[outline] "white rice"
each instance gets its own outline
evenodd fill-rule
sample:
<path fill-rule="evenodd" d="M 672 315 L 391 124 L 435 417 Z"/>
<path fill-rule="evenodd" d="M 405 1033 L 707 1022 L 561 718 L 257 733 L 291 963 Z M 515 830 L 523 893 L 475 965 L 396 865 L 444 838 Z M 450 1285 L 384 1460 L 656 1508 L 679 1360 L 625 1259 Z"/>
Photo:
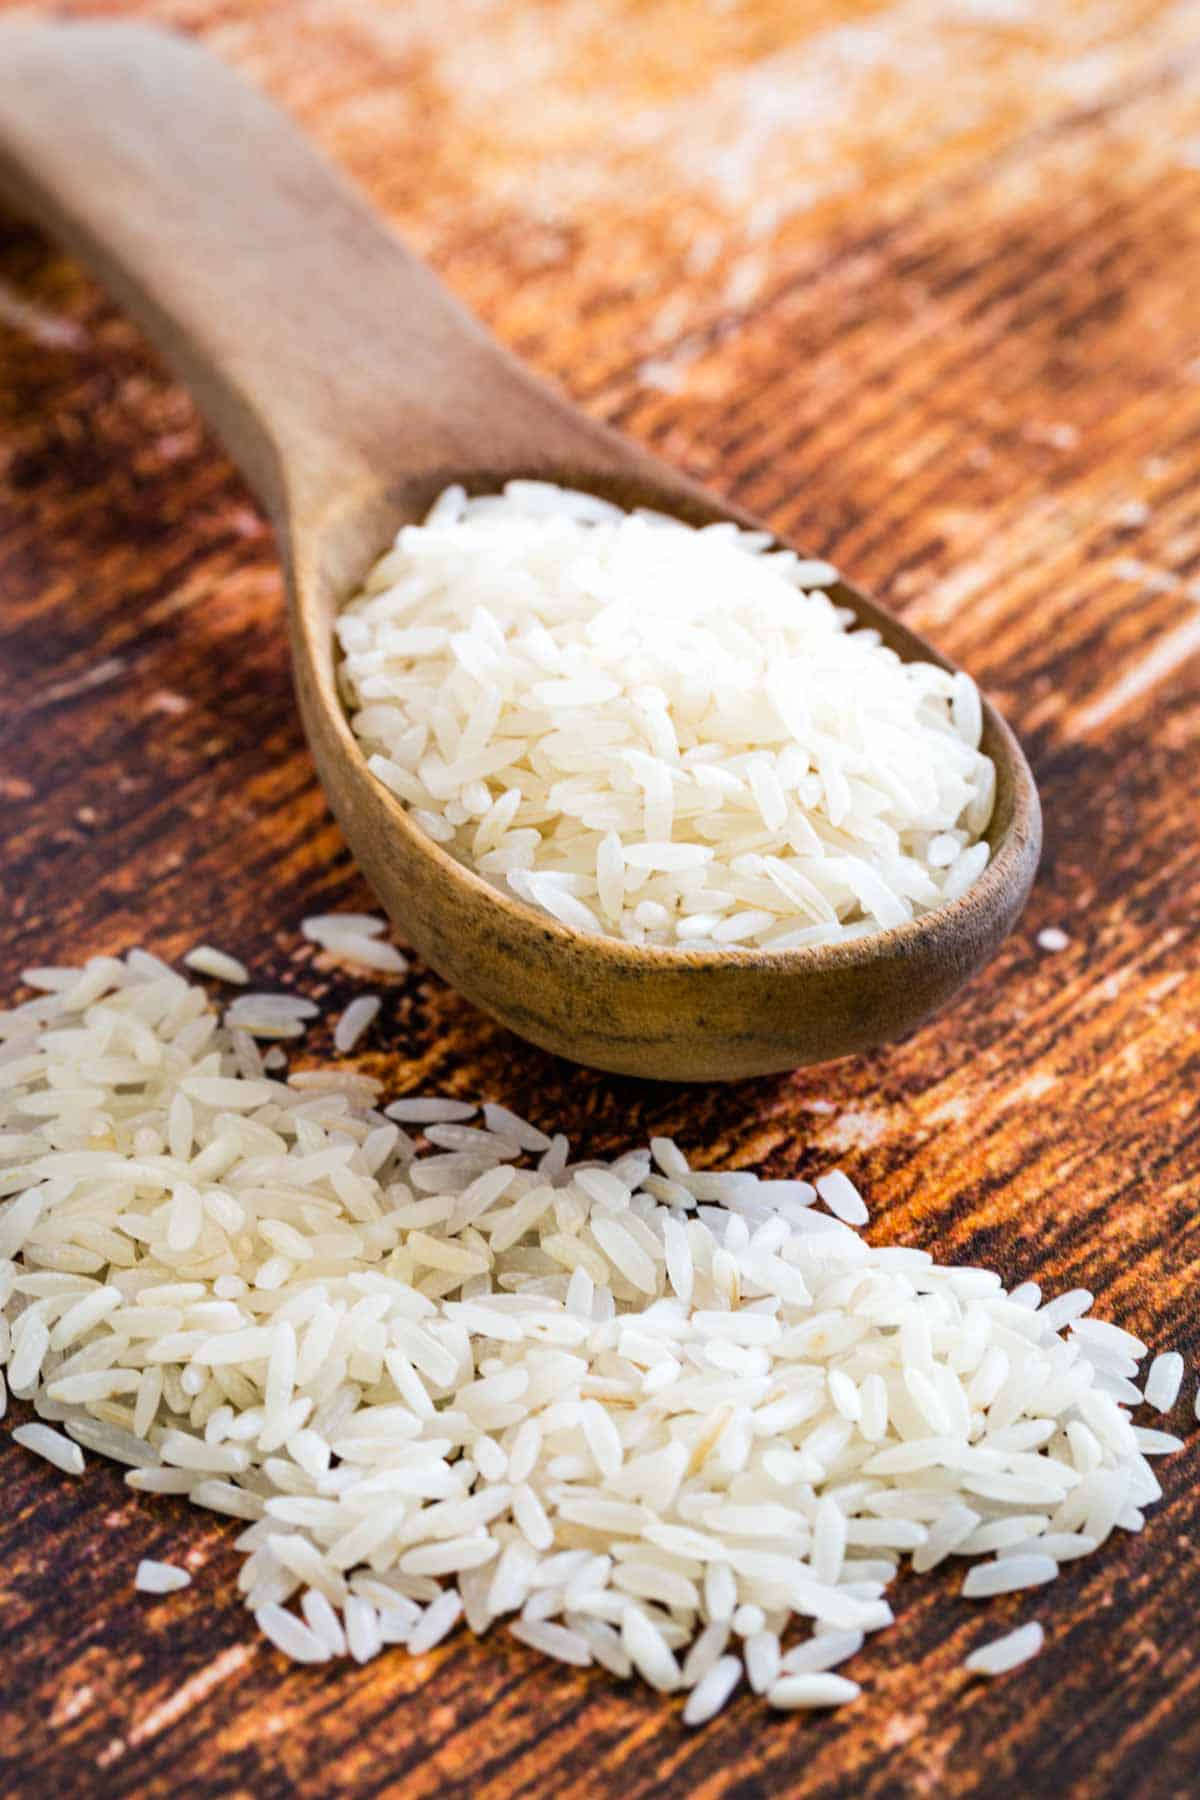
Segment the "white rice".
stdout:
<path fill-rule="evenodd" d="M 981 1646 L 967 1656 L 963 1665 L 969 1672 L 990 1677 L 1005 1673 L 1030 1659 L 1042 1649 L 1044 1638 L 1043 1626 L 1036 1622 L 1031 1622 Z"/>
<path fill-rule="evenodd" d="M 362 1664 L 374 1659 L 382 1648 L 383 1641 L 378 1615 L 370 1600 L 363 1596 L 352 1594 L 346 1598 L 343 1609 L 344 1633 L 348 1652 L 355 1661 Z"/>
<path fill-rule="evenodd" d="M 689 1693 L 682 1715 L 683 1724 L 694 1727 L 709 1721 L 721 1711 L 741 1679 L 743 1667 L 738 1657 L 731 1655 L 721 1657 Z"/>
<path fill-rule="evenodd" d="M 373 1023 L 383 1003 L 378 995 L 366 995 L 357 997 L 349 1003 L 337 1021 L 334 1036 L 334 1048 L 340 1054 L 350 1054 Z"/>
<path fill-rule="evenodd" d="M 763 1630 L 746 1639 L 743 1652 L 746 1672 L 750 1687 L 756 1694 L 763 1694 L 775 1684 L 780 1672 L 781 1652 L 778 1636 L 773 1632 Z"/>
<path fill-rule="evenodd" d="M 869 1218 L 868 1210 L 858 1191 L 842 1170 L 835 1169 L 817 1178 L 816 1185 L 817 1192 L 831 1212 L 845 1223 L 856 1226 L 866 1224 Z"/>
<path fill-rule="evenodd" d="M 79 1446 L 48 1425 L 31 1423 L 15 1427 L 12 1433 L 13 1440 L 67 1474 L 82 1475 L 85 1465 L 85 1460 Z"/>
<path fill-rule="evenodd" d="M 1058 1572 L 1058 1563 L 1051 1557 L 1041 1553 L 1018 1554 L 990 1563 L 976 1564 L 968 1570 L 963 1582 L 962 1592 L 965 1598 L 987 1597 L 1011 1592 L 1053 1580 Z"/>
<path fill-rule="evenodd" d="M 861 1690 L 858 1684 L 848 1678 L 829 1673 L 784 1675 L 768 1692 L 766 1698 L 771 1707 L 783 1710 L 811 1709 L 839 1706 L 858 1697 Z"/>
<path fill-rule="evenodd" d="M 823 591 L 835 573 L 725 523 L 699 529 L 538 482 L 510 481 L 503 494 L 470 500 L 456 487 L 440 496 L 423 526 L 406 526 L 339 617 L 341 689 L 370 768 L 427 834 L 485 877 L 574 930 L 615 934 L 637 944 L 765 947 L 828 943 L 901 924 L 962 893 L 986 868 L 995 768 L 979 748 L 983 711 L 973 682 L 926 663 L 904 663 Z M 306 933 L 330 952 L 375 967 L 364 920 L 336 917 L 305 921 Z"/>
<path fill-rule="evenodd" d="M 188 1571 L 171 1564 L 143 1558 L 138 1564 L 135 1577 L 135 1587 L 138 1592 L 159 1595 L 172 1593 L 190 1585 L 192 1579 Z"/>
<path fill-rule="evenodd" d="M 1079 1318 L 1071 1327 L 1073 1337 L 1081 1343 L 1087 1352 L 1122 1355 L 1138 1361 L 1147 1354 L 1147 1345 L 1133 1334 L 1106 1321 L 1088 1318 Z"/>
<path fill-rule="evenodd" d="M 885 1595 L 904 1553 L 919 1571 L 952 1556 L 972 1560 L 962 1592 L 982 1598 L 1052 1581 L 1061 1563 L 1093 1552 L 1114 1529 L 1137 1531 L 1160 1489 L 1146 1459 L 1180 1447 L 1176 1436 L 1131 1425 L 1142 1340 L 1090 1316 L 1082 1291 L 1043 1304 L 1035 1283 L 1009 1294 L 985 1271 L 942 1267 L 917 1251 L 876 1247 L 813 1203 L 848 1207 L 839 1171 L 807 1184 L 695 1169 L 671 1138 L 603 1164 L 572 1162 L 570 1146 L 496 1104 L 411 1096 L 378 1113 L 379 1084 L 353 1072 L 313 1069 L 284 1082 L 246 1071 L 242 1030 L 220 1020 L 202 991 L 154 959 L 133 955 L 45 973 L 37 998 L 0 1018 L 0 1362 L 15 1400 L 40 1416 L 12 1436 L 72 1475 L 84 1470 L 83 1445 L 124 1464 L 134 1491 L 180 1495 L 242 1521 L 244 1599 L 272 1643 L 300 1662 L 434 1649 L 464 1618 L 477 1633 L 506 1620 L 522 1642 L 562 1662 L 640 1676 L 661 1692 L 687 1691 L 686 1722 L 711 1718 L 743 1678 L 776 1709 L 839 1705 L 859 1690 L 833 1671 L 892 1617 Z M 1175 1394 L 1181 1371 L 1171 1352 L 1152 1369 L 1147 1391 Z M 138 1586 L 163 1593 L 185 1573 L 155 1565 Z M 432 1148 L 420 1156 L 403 1125 L 424 1130 Z"/>
<path fill-rule="evenodd" d="M 202 944 L 195 947 L 184 956 L 183 960 L 186 966 L 196 972 L 233 984 L 244 985 L 250 981 L 249 971 L 240 960 L 225 952 L 206 944 Z"/>
<path fill-rule="evenodd" d="M 346 1656 L 349 1652 L 346 1625 L 335 1607 L 323 1592 L 309 1588 L 302 1597 L 301 1608 L 304 1621 L 320 1641 L 330 1656 Z M 348 1598 L 345 1605 L 351 1604 Z"/>
<path fill-rule="evenodd" d="M 646 1682 L 660 1691 L 669 1692 L 680 1686 L 680 1672 L 663 1632 L 640 1607 L 630 1604 L 624 1607 L 621 1618 L 622 1644 L 634 1667 Z"/>
<path fill-rule="evenodd" d="M 318 1015 L 319 1010 L 315 1004 L 302 997 L 278 993 L 254 992 L 239 995 L 231 1002 L 224 1015 L 224 1022 L 232 1030 L 238 1030 L 255 1038 L 291 1038 L 303 1035 L 306 1023 Z"/>
<path fill-rule="evenodd" d="M 588 1666 L 592 1661 L 592 1653 L 587 1639 L 578 1632 L 546 1621 L 531 1621 L 519 1620 L 509 1627 L 510 1635 L 524 1644 L 555 1660 L 582 1667 Z"/>
<path fill-rule="evenodd" d="M 368 968 L 387 974 L 403 974 L 408 968 L 407 959 L 393 946 L 380 940 L 387 921 L 372 915 L 348 914 L 307 916 L 301 923 L 302 934 L 335 961 L 356 968 Z"/>
<path fill-rule="evenodd" d="M 1183 1447 L 1182 1440 L 1174 1434 L 1146 1428 L 1134 1427 L 1132 1434 L 1135 1447 L 1145 1456 L 1172 1454 Z"/>
<path fill-rule="evenodd" d="M 692 1643 L 684 1660 L 681 1672 L 681 1683 L 686 1689 L 698 1685 L 721 1658 L 727 1648 L 730 1632 L 728 1623 L 721 1620 L 711 1620 Z"/>
<path fill-rule="evenodd" d="M 1181 1389 L 1184 1372 L 1184 1362 L 1181 1353 L 1171 1351 L 1158 1354 L 1151 1364 L 1145 1384 L 1144 1395 L 1146 1403 L 1162 1414 L 1169 1412 L 1176 1403 Z"/>
<path fill-rule="evenodd" d="M 459 1594 L 451 1590 L 440 1594 L 428 1605 L 420 1621 L 413 1629 L 407 1640 L 407 1648 L 412 1655 L 424 1654 L 443 1641 L 454 1628 L 462 1614 L 462 1602 Z"/>
<path fill-rule="evenodd" d="M 1038 931 L 1036 940 L 1039 947 L 1048 952 L 1054 953 L 1064 950 L 1069 946 L 1070 940 L 1067 933 L 1058 927 L 1046 927 Z"/>
<path fill-rule="evenodd" d="M 857 1654 L 865 1641 L 862 1630 L 847 1631 L 830 1631 L 813 1637 L 786 1653 L 781 1659 L 781 1670 L 784 1675 L 795 1675 L 823 1672 L 833 1668 Z"/>
<path fill-rule="evenodd" d="M 328 1660 L 330 1651 L 320 1637 L 294 1614 L 275 1601 L 256 1608 L 254 1615 L 259 1628 L 280 1651 L 292 1660 L 304 1663 L 318 1663 Z"/>
<path fill-rule="evenodd" d="M 473 1117 L 478 1109 L 475 1103 L 459 1101 L 448 1097 L 412 1097 L 393 1102 L 385 1108 L 386 1116 L 395 1121 L 422 1125 L 432 1123 L 462 1122 Z"/>

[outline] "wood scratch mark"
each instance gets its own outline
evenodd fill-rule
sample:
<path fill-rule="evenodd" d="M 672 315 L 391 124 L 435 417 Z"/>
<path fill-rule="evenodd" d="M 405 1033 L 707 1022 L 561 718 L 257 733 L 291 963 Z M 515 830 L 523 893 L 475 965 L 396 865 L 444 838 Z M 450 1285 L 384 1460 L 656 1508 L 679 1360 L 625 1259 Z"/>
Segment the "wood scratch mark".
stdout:
<path fill-rule="evenodd" d="M 26 703 L 32 708 L 52 705 L 113 681 L 125 672 L 126 664 L 123 658 L 115 656 L 103 660 L 77 675 L 52 684 Z"/>
<path fill-rule="evenodd" d="M 96 1753 L 96 1765 L 101 1768 L 106 1768 L 123 1755 L 127 1747 L 125 1741 L 119 1737 L 114 1737 Z"/>
<path fill-rule="evenodd" d="M 84 1683 L 60 1697 L 51 1716 L 51 1725 L 56 1729 L 60 1729 L 85 1712 L 95 1699 L 95 1691 L 91 1684 Z"/>
<path fill-rule="evenodd" d="M 199 1705 L 213 1690 L 252 1660 L 253 1652 L 250 1646 L 236 1643 L 222 1653 L 210 1664 L 149 1712 L 146 1716 L 128 1735 L 128 1743 L 135 1746 L 175 1723 L 192 1708 Z"/>
<path fill-rule="evenodd" d="M 826 1128 L 815 1135 L 815 1140 L 823 1149 L 834 1152 L 865 1150 L 878 1143 L 886 1137 L 890 1124 L 889 1114 L 881 1111 L 862 1109 L 845 1111 L 831 1120 Z"/>
<path fill-rule="evenodd" d="M 1193 655 L 1200 652 L 1200 614 L 1173 629 L 1091 704 L 1075 715 L 1071 735 L 1083 735 L 1095 730 L 1172 674 Z"/>
<path fill-rule="evenodd" d="M 11 328 L 40 346 L 48 349 L 81 350 L 90 342 L 87 332 L 75 322 L 51 313 L 26 300 L 7 284 L 0 281 L 0 324 Z"/>

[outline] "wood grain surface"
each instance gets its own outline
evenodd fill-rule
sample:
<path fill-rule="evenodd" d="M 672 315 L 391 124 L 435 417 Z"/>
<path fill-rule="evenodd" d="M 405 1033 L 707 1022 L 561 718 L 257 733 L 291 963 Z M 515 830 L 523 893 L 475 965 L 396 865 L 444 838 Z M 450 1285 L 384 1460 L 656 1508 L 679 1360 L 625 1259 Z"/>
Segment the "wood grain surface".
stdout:
<path fill-rule="evenodd" d="M 567 1126 L 597 1152 L 672 1130 L 699 1161 L 802 1173 L 835 1157 L 870 1191 L 874 1234 L 1061 1287 L 1092 1286 L 1106 1315 L 1189 1356 L 1188 1409 L 1197 1354 L 1200 792 L 1200 5 L 1177 0 L 154 0 L 138 7 L 0 5 L 0 18 L 135 14 L 193 31 L 293 111 L 501 338 L 594 411 L 848 570 L 976 673 L 1022 734 L 1044 797 L 1047 852 L 1023 926 L 949 1013 L 891 1051 L 797 1075 L 720 1088 L 668 1088 L 587 1074 L 518 1043 L 419 967 L 392 991 L 367 1064 L 394 1086 L 487 1094 Z M 71 1484 L 0 1437 L 0 1792 L 7 1796 L 628 1797 L 1066 1796 L 1174 1800 L 1200 1788 L 1199 1444 L 1160 1466 L 1166 1494 L 1139 1538 L 1121 1536 L 1036 1596 L 973 1608 L 947 1573 L 897 1583 L 898 1623 L 855 1660 L 864 1696 L 833 1718 L 769 1719 L 746 1697 L 702 1733 L 684 1734 L 675 1705 L 593 1674 L 549 1668 L 503 1635 L 359 1668 L 293 1669 L 259 1639 L 232 1596 L 238 1560 L 227 1521 L 133 1495 L 97 1460 Z M 298 939 L 306 911 L 370 900 L 324 807 L 293 708 L 271 536 L 238 479 L 134 330 L 76 268 L 14 218 L 0 216 L 0 990 L 15 996 L 22 966 L 142 943 L 173 956 L 203 935 L 336 1007 L 355 989 Z M 963 1654 L 1004 1625 L 1036 1615 L 1048 1633 L 1038 1662 L 988 1686 L 962 1675 Z M 187 1560 L 194 1587 L 161 1602 L 132 1592 L 141 1555 Z M 1037 947 L 1047 925 L 1068 933 L 1066 950 Z"/>

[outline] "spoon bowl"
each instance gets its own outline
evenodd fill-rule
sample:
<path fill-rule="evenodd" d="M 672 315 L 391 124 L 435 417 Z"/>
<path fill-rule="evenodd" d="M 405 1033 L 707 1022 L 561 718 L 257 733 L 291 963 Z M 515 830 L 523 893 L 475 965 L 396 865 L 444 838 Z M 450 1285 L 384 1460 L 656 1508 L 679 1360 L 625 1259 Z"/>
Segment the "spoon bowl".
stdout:
<path fill-rule="evenodd" d="M 294 674 L 301 713 L 323 787 L 355 855 L 402 936 L 458 990 L 524 1037 L 580 1063 L 620 1073 L 674 1080 L 734 1080 L 865 1051 L 911 1030 L 937 1009 L 992 955 L 1023 909 L 1038 861 L 1041 819 L 1034 780 L 1013 734 L 985 700 L 983 748 L 997 768 L 989 866 L 964 895 L 898 927 L 830 946 L 782 951 L 645 947 L 569 929 L 486 881 L 435 844 L 368 770 L 336 690 L 334 617 L 403 524 L 416 522 L 450 481 L 481 494 L 521 476 L 587 489 L 626 507 L 650 506 L 693 523 L 758 523 L 585 415 L 516 363 L 398 242 L 292 123 L 203 51 L 165 32 L 122 24 L 0 28 L 0 194 L 50 229 L 99 273 L 187 382 L 273 518 L 285 562 Z M 843 582 L 828 591 L 904 658 L 951 663 L 867 596 Z"/>

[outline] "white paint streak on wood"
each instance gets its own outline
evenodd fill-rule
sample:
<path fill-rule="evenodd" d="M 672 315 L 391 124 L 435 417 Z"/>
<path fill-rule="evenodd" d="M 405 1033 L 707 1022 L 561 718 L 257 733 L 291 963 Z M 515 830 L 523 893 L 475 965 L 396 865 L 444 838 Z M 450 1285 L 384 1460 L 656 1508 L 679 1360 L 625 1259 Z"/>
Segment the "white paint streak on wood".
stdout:
<path fill-rule="evenodd" d="M 87 1710 L 95 1700 L 95 1690 L 90 1684 L 85 1683 L 65 1693 L 57 1700 L 50 1719 L 50 1728 L 57 1730 L 68 1724 Z"/>
<path fill-rule="evenodd" d="M 5 282 L 0 281 L 0 325 L 15 331 L 41 347 L 53 350 L 82 350 L 89 342 L 88 333 L 74 321 L 50 312 L 30 302 Z"/>
<path fill-rule="evenodd" d="M 50 685 L 33 697 L 29 703 L 31 707 L 41 707 L 56 704 L 118 679 L 126 670 L 127 665 L 124 659 L 118 656 L 112 656 L 92 665 L 76 675 L 68 677 Z"/>
<path fill-rule="evenodd" d="M 1042 1099 L 1058 1085 L 1059 1077 L 1047 1068 L 1034 1071 L 1010 1089 L 1007 1096 L 1009 1105 L 1028 1105 Z"/>
<path fill-rule="evenodd" d="M 211 1663 L 150 1711 L 128 1734 L 129 1745 L 137 1745 L 172 1725 L 187 1712 L 197 1706 L 217 1687 L 251 1660 L 254 1651 L 249 1645 L 237 1644 L 223 1652 Z"/>
<path fill-rule="evenodd" d="M 1167 634 L 1093 702 L 1076 713 L 1069 727 L 1071 736 L 1079 736 L 1093 732 L 1174 673 L 1194 654 L 1200 653 L 1200 614 L 1188 619 Z"/>
<path fill-rule="evenodd" d="M 836 1151 L 865 1150 L 884 1139 L 889 1131 L 891 1120 L 887 1111 L 848 1110 L 833 1118 L 825 1129 L 816 1133 L 815 1140 L 823 1149 Z"/>

